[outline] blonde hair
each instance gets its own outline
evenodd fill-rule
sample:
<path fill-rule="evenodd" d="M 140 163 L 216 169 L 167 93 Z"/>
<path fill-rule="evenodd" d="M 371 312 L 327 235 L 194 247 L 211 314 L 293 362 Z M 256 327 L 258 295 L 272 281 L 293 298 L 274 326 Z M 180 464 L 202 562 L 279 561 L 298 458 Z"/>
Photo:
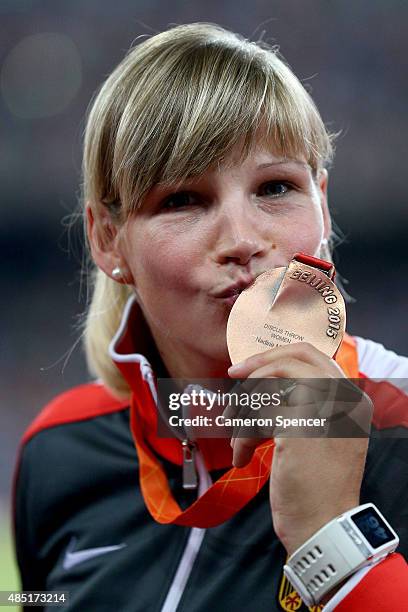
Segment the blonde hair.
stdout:
<path fill-rule="evenodd" d="M 313 101 L 298 79 L 280 57 L 278 51 L 261 43 L 252 42 L 212 24 L 196 23 L 175 27 L 150 38 L 128 51 L 125 57 L 103 84 L 89 110 L 85 131 L 83 165 L 83 202 L 89 202 L 96 216 L 100 205 L 108 208 L 115 223 L 123 223 L 139 206 L 150 189 L 157 183 L 175 185 L 188 177 L 200 175 L 215 163 L 221 163 L 235 145 L 242 144 L 242 158 L 246 157 L 255 143 L 263 142 L 276 152 L 289 157 L 304 156 L 314 172 L 330 162 L 333 154 L 332 137 L 327 131 Z M 108 355 L 108 346 L 119 324 L 125 304 L 133 289 L 113 281 L 100 270 L 94 270 L 93 293 L 85 325 L 85 348 L 90 371 L 100 377 L 116 395 L 129 395 L 129 387 Z"/>

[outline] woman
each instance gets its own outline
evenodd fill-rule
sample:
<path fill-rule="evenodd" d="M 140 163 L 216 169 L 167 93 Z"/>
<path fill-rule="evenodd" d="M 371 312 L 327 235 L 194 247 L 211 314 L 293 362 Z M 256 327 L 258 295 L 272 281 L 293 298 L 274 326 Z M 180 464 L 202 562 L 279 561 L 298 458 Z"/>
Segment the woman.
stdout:
<path fill-rule="evenodd" d="M 83 175 L 84 207 L 90 249 L 95 266 L 94 287 L 84 333 L 89 366 L 99 381 L 70 390 L 47 406 L 25 434 L 16 477 L 16 549 L 24 589 L 70 591 L 68 610 L 223 610 L 300 610 L 308 609 L 282 571 L 285 561 L 321 529 L 364 502 L 374 502 L 401 536 L 399 550 L 374 565 L 366 563 L 308 602 L 310 609 L 341 610 L 395 610 L 406 593 L 406 522 L 400 510 L 407 501 L 404 440 L 320 439 L 233 440 L 205 439 L 199 442 L 195 460 L 199 476 L 199 492 L 182 487 L 182 464 L 190 452 L 178 439 L 157 437 L 156 378 L 308 378 L 407 377 L 408 362 L 378 344 L 346 335 L 335 361 L 305 341 L 268 350 L 231 369 L 226 342 L 226 325 L 237 288 L 244 289 L 263 271 L 287 265 L 297 251 L 329 261 L 333 235 L 327 200 L 327 166 L 332 156 L 331 139 L 308 93 L 276 53 L 210 24 L 189 24 L 156 35 L 133 48 L 102 86 L 90 109 L 85 134 Z M 378 428 L 400 431 L 401 411 L 407 396 L 398 386 L 388 384 L 397 399 L 392 413 L 377 421 Z M 270 480 L 270 495 L 263 484 Z"/>

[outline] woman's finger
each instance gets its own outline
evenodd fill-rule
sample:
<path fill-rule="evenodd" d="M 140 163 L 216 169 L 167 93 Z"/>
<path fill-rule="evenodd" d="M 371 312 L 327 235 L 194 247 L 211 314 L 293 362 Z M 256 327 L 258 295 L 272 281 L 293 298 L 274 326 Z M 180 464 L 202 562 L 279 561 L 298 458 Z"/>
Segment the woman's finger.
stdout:
<path fill-rule="evenodd" d="M 256 447 L 265 442 L 265 439 L 253 438 L 235 438 L 233 446 L 233 465 L 236 467 L 243 467 L 248 464 L 252 457 Z"/>
<path fill-rule="evenodd" d="M 301 361 L 322 369 L 331 372 L 333 376 L 344 376 L 344 373 L 335 361 L 309 343 L 300 342 L 282 347 L 278 347 L 256 354 L 237 364 L 232 365 L 228 370 L 228 374 L 232 378 L 246 377 L 251 373 L 259 369 L 268 364 L 278 364 L 289 359 L 295 358 Z"/>
<path fill-rule="evenodd" d="M 247 375 L 248 379 L 259 378 L 259 379 L 272 377 L 276 378 L 297 379 L 318 379 L 332 378 L 332 373 L 328 372 L 327 363 L 326 366 L 326 371 L 311 364 L 307 363 L 296 357 L 287 357 L 284 359 L 271 361 L 254 370 Z M 318 382 L 314 384 L 321 385 Z"/>

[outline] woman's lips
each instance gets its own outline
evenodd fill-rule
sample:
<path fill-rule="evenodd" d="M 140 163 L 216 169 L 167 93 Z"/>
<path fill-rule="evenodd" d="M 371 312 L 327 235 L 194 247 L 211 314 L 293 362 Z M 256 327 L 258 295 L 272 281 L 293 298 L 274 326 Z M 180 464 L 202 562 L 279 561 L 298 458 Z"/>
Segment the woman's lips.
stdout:
<path fill-rule="evenodd" d="M 237 293 L 228 297 L 220 298 L 216 298 L 225 304 L 232 307 L 237 299 L 239 297 L 240 293 Z"/>
<path fill-rule="evenodd" d="M 250 276 L 242 277 L 233 283 L 223 289 L 212 294 L 216 299 L 218 301 L 232 309 L 232 307 L 241 293 L 251 285 L 255 281 L 255 276 Z"/>
<path fill-rule="evenodd" d="M 248 277 L 239 279 L 233 283 L 219 291 L 212 292 L 212 295 L 218 299 L 223 299 L 237 296 L 244 290 L 246 289 L 254 282 L 255 278 L 253 275 Z"/>

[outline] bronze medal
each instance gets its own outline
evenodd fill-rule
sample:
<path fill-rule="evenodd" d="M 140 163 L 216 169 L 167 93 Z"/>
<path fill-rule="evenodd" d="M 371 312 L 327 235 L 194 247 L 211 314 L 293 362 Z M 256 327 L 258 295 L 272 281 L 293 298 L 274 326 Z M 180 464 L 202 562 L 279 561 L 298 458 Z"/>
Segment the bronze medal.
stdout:
<path fill-rule="evenodd" d="M 341 343 L 345 329 L 346 316 L 344 299 L 334 282 L 335 269 L 333 264 L 298 252 L 293 258 L 287 267 L 276 268 L 259 275 L 252 285 L 242 292 L 232 307 L 227 324 L 227 343 L 232 364 L 238 363 L 254 354 L 277 347 L 299 342 L 309 342 L 330 357 L 334 356 Z"/>

